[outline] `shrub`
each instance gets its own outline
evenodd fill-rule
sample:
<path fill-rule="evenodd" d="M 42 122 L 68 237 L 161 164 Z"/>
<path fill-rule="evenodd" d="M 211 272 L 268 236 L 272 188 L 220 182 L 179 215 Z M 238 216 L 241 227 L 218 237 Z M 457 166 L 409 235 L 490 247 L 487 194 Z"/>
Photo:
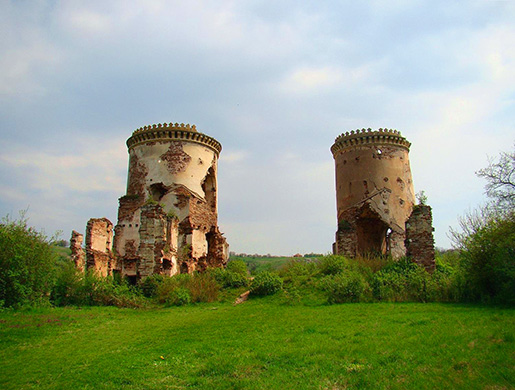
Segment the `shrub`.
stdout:
<path fill-rule="evenodd" d="M 205 272 L 206 273 L 194 273 L 191 278 L 190 277 L 185 287 L 190 291 L 191 296 L 191 300 L 193 303 L 202 302 L 212 302 L 217 300 L 220 287 L 215 278 L 209 273 Z"/>
<path fill-rule="evenodd" d="M 179 289 L 184 289 L 188 290 L 191 303 L 204 302 L 212 302 L 217 300 L 220 286 L 217 282 L 213 274 L 207 272 L 205 273 L 183 274 L 176 275 L 165 279 L 162 284 L 158 285 L 157 294 L 158 302 L 163 303 L 171 304 L 175 298 L 176 293 L 175 291 Z"/>
<path fill-rule="evenodd" d="M 242 260 L 232 260 L 227 263 L 226 270 L 235 273 L 242 275 L 246 277 L 248 274 L 247 266 L 245 262 Z"/>
<path fill-rule="evenodd" d="M 361 301 L 364 297 L 365 290 L 368 289 L 368 285 L 363 276 L 359 272 L 353 271 L 348 271 L 350 272 L 341 273 L 334 275 L 330 275 L 323 278 L 320 283 L 323 290 L 326 291 L 328 298 L 328 302 L 332 304 L 336 303 L 355 302 Z"/>
<path fill-rule="evenodd" d="M 342 256 L 332 255 L 322 257 L 318 263 L 318 268 L 320 273 L 324 275 L 334 275 L 343 272 L 347 268 L 349 264 L 349 260 Z"/>
<path fill-rule="evenodd" d="M 57 273 L 57 277 L 50 296 L 52 303 L 57 306 L 64 306 L 76 304 L 80 304 L 77 300 L 77 295 L 82 286 L 82 280 L 74 264 L 70 261 L 62 263 Z"/>
<path fill-rule="evenodd" d="M 148 298 L 151 298 L 156 296 L 159 285 L 163 283 L 165 278 L 164 276 L 159 274 L 149 275 L 151 276 L 146 277 L 138 282 L 138 286 L 144 296 Z"/>
<path fill-rule="evenodd" d="M 388 265 L 374 274 L 371 279 L 371 284 L 374 297 L 379 300 L 399 302 L 406 301 L 413 301 L 426 302 L 434 299 L 435 291 L 438 287 L 432 279 L 431 275 L 420 266 L 405 258 Z"/>
<path fill-rule="evenodd" d="M 38 232 L 33 228 L 27 226 L 27 222 L 22 212 L 19 221 L 11 220 L 7 217 L 3 218 L 0 224 L 0 301 L 7 307 L 13 307 L 47 301 L 54 282 L 57 257 L 48 238 L 42 233 Z"/>
<path fill-rule="evenodd" d="M 169 305 L 180 306 L 186 305 L 191 303 L 191 296 L 190 292 L 187 288 L 183 287 L 179 287 L 175 289 L 168 295 L 166 303 Z"/>
<path fill-rule="evenodd" d="M 266 271 L 264 271 L 257 275 L 251 282 L 250 291 L 252 295 L 256 295 L 261 296 L 270 295 L 274 294 L 282 289 L 283 282 L 279 275 Z"/>
<path fill-rule="evenodd" d="M 213 268 L 208 271 L 223 288 L 235 288 L 244 287 L 248 286 L 249 282 L 247 275 L 240 272 L 233 272 L 232 270 L 220 268 Z"/>
<path fill-rule="evenodd" d="M 133 308 L 138 307 L 143 307 L 145 303 L 144 299 L 132 288 L 125 283 L 120 284 L 116 283 L 113 277 L 102 277 L 95 274 L 91 270 L 80 274 L 71 263 L 71 266 L 65 266 L 60 270 L 55 284 L 52 290 L 51 297 L 52 302 L 58 306 L 72 305 L 87 306 L 106 306 L 129 307 Z"/>

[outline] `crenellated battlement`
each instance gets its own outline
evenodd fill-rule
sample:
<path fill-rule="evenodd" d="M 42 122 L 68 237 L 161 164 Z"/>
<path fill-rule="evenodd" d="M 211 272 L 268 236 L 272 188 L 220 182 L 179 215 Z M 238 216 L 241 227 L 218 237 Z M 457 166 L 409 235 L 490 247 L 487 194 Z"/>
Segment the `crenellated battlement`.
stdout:
<path fill-rule="evenodd" d="M 335 139 L 335 143 L 331 146 L 331 151 L 334 157 L 338 153 L 347 149 L 350 149 L 362 145 L 395 145 L 404 148 L 409 151 L 411 144 L 401 134 L 398 130 L 380 128 L 374 132 L 371 128 L 365 129 L 363 128 L 344 133 L 343 133 Z"/>
<path fill-rule="evenodd" d="M 177 140 L 198 143 L 206 146 L 215 151 L 218 156 L 221 151 L 222 147 L 220 143 L 215 139 L 202 133 L 198 132 L 195 125 L 180 123 L 162 123 L 144 126 L 134 131 L 132 135 L 127 141 L 127 147 L 130 149 L 138 145 L 150 142 L 163 141 L 173 141 Z"/>

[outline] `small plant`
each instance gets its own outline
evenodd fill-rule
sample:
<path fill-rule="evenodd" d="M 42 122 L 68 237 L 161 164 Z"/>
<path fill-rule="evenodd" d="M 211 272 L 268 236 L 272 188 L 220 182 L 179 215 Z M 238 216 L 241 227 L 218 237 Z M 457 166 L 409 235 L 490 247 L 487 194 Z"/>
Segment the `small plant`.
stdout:
<path fill-rule="evenodd" d="M 190 292 L 187 288 L 183 287 L 179 287 L 171 292 L 171 293 L 168 297 L 166 302 L 168 305 L 181 306 L 187 305 L 191 303 L 191 301 L 192 301 Z"/>
<path fill-rule="evenodd" d="M 321 285 L 328 295 L 328 301 L 330 304 L 350 302 L 358 302 L 363 299 L 365 291 L 368 287 L 368 285 L 363 276 L 359 273 L 355 271 L 350 271 L 348 272 L 327 276 L 321 281 Z"/>
<path fill-rule="evenodd" d="M 345 257 L 341 256 L 334 255 L 330 255 L 324 257 L 319 260 L 318 266 L 320 273 L 324 275 L 334 275 L 340 273 L 344 271 L 348 265 L 348 261 Z"/>
<path fill-rule="evenodd" d="M 176 213 L 173 209 L 170 209 L 167 214 L 167 217 L 170 219 L 178 219 L 178 217 Z"/>
<path fill-rule="evenodd" d="M 227 263 L 226 269 L 229 271 L 240 274 L 246 276 L 248 275 L 248 272 L 246 263 L 242 260 L 232 260 Z"/>
<path fill-rule="evenodd" d="M 428 199 L 425 193 L 425 191 L 421 190 L 423 191 L 419 191 L 416 195 L 416 197 L 418 204 L 419 205 L 426 205 Z"/>
<path fill-rule="evenodd" d="M 147 277 L 139 281 L 138 286 L 144 296 L 148 298 L 155 297 L 157 293 L 158 288 L 164 281 L 164 276 L 159 274 L 155 274 Z"/>
<path fill-rule="evenodd" d="M 274 294 L 282 289 L 283 282 L 279 275 L 266 271 L 264 271 L 257 275 L 251 283 L 250 289 L 251 295 L 263 296 L 270 295 Z"/>

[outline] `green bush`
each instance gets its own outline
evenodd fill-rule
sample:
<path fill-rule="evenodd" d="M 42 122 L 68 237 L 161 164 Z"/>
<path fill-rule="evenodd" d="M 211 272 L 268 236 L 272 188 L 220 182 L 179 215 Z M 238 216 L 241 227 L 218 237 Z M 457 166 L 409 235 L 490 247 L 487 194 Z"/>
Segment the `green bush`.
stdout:
<path fill-rule="evenodd" d="M 0 302 L 7 307 L 16 307 L 26 304 L 35 304 L 48 302 L 48 298 L 54 282 L 56 268 L 57 256 L 48 238 L 42 233 L 38 232 L 33 228 L 27 226 L 27 221 L 22 213 L 19 221 L 11 220 L 7 217 L 3 218 L 0 224 Z"/>
<path fill-rule="evenodd" d="M 52 289 L 50 298 L 53 304 L 57 306 L 63 306 L 79 304 L 84 304 L 83 302 L 79 302 L 78 296 L 78 292 L 81 291 L 82 285 L 82 279 L 85 275 L 80 275 L 75 266 L 71 261 L 60 264 L 55 283 Z"/>
<path fill-rule="evenodd" d="M 176 275 L 166 279 L 158 287 L 156 295 L 160 303 L 172 304 L 175 298 L 176 290 L 180 289 L 184 289 L 188 290 L 190 301 L 189 303 L 208 302 L 212 302 L 217 300 L 220 287 L 213 274 L 209 272 L 204 273 L 184 274 Z"/>
<path fill-rule="evenodd" d="M 334 275 L 343 272 L 347 268 L 349 264 L 349 260 L 342 256 L 333 255 L 329 255 L 324 257 L 319 260 L 318 265 L 319 272 L 324 275 Z"/>
<path fill-rule="evenodd" d="M 334 275 L 329 275 L 323 278 L 320 283 L 321 287 L 327 294 L 327 299 L 330 304 L 350 302 L 358 302 L 363 300 L 365 292 L 368 288 L 368 284 L 361 273 L 354 271 L 348 271 L 350 272 L 341 273 Z"/>
<path fill-rule="evenodd" d="M 231 260 L 227 263 L 226 270 L 228 271 L 242 275 L 246 277 L 247 277 L 248 273 L 247 267 L 246 263 L 242 260 Z"/>
<path fill-rule="evenodd" d="M 178 287 L 171 292 L 167 298 L 166 304 L 170 305 L 179 306 L 187 305 L 191 303 L 191 296 L 190 292 L 187 288 L 183 287 Z"/>
<path fill-rule="evenodd" d="M 165 276 L 159 274 L 155 274 L 144 278 L 138 282 L 138 286 L 142 293 L 145 297 L 150 298 L 155 297 L 157 294 L 158 287 L 164 282 Z"/>
<path fill-rule="evenodd" d="M 146 305 L 144 298 L 133 288 L 124 283 L 118 284 L 113 277 L 101 277 L 90 271 L 83 273 L 77 271 L 71 262 L 67 265 L 60 268 L 50 296 L 52 303 L 57 306 L 75 305 L 82 306 L 107 306 L 128 307 L 133 308 L 142 307 Z"/>
<path fill-rule="evenodd" d="M 277 274 L 265 271 L 257 275 L 252 281 L 250 287 L 250 294 L 255 295 L 262 296 L 274 294 L 282 289 L 283 282 L 279 275 Z"/>
<path fill-rule="evenodd" d="M 192 303 L 203 302 L 212 302 L 217 300 L 220 288 L 220 286 L 214 277 L 205 271 L 204 273 L 194 273 L 188 281 L 185 287 L 190 291 Z"/>
<path fill-rule="evenodd" d="M 235 288 L 244 287 L 248 286 L 249 282 L 248 277 L 246 273 L 239 272 L 235 272 L 229 269 L 218 268 L 214 268 L 208 271 L 223 288 Z"/>
<path fill-rule="evenodd" d="M 420 266 L 405 258 L 390 264 L 379 271 L 373 274 L 370 282 L 374 297 L 378 300 L 398 302 L 415 301 L 422 302 L 426 302 L 434 299 L 435 291 L 439 286 L 432 280 L 432 276 Z"/>

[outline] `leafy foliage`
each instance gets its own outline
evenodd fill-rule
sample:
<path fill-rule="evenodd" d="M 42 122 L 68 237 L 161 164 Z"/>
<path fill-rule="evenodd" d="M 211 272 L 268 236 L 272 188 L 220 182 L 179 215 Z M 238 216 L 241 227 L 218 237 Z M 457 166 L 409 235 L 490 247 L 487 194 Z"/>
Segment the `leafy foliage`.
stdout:
<path fill-rule="evenodd" d="M 515 304 L 515 211 L 501 219 L 494 219 L 471 235 L 464 241 L 461 254 L 462 265 L 464 273 L 464 294 L 467 299 Z"/>
<path fill-rule="evenodd" d="M 263 296 L 270 295 L 274 294 L 282 289 L 283 282 L 279 275 L 275 273 L 264 271 L 257 275 L 251 282 L 250 291 L 252 295 Z"/>
<path fill-rule="evenodd" d="M 52 242 L 42 233 L 27 225 L 27 221 L 22 211 L 19 220 L 12 220 L 8 217 L 3 218 L 0 224 L 0 306 L 15 307 L 27 304 L 35 304 L 47 301 L 55 278 L 57 256 L 52 247 Z"/>
<path fill-rule="evenodd" d="M 158 302 L 176 306 L 179 301 L 183 304 L 189 303 L 212 302 L 217 300 L 220 287 L 212 273 L 205 273 L 183 274 L 176 275 L 169 278 L 164 278 L 163 282 L 157 286 L 157 294 Z M 185 294 L 183 290 L 188 290 L 189 301 L 185 298 Z"/>
<path fill-rule="evenodd" d="M 123 282 L 119 283 L 112 277 L 101 277 L 90 271 L 83 273 L 79 273 L 71 263 L 63 266 L 59 272 L 56 282 L 51 293 L 51 300 L 54 305 L 59 306 L 75 305 L 80 306 L 111 306 L 137 308 L 145 306 L 146 302 L 137 290 Z"/>
<path fill-rule="evenodd" d="M 322 289 L 328 293 L 328 302 L 332 304 L 337 303 L 354 302 L 358 302 L 363 300 L 366 291 L 369 287 L 367 282 L 361 273 L 354 271 L 342 273 L 327 276 L 322 279 L 320 284 Z"/>

